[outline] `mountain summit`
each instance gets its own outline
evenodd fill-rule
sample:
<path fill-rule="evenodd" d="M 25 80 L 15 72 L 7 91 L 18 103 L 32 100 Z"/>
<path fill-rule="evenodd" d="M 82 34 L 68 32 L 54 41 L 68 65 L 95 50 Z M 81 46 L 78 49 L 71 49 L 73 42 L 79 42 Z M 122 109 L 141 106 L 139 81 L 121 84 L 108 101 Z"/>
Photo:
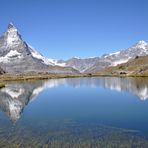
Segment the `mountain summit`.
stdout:
<path fill-rule="evenodd" d="M 148 45 L 148 43 L 143 40 L 140 41 L 135 45 L 137 48 L 146 49 L 146 48 Z"/>
<path fill-rule="evenodd" d="M 44 57 L 38 52 L 24 41 L 23 41 L 21 36 L 16 27 L 11 23 L 9 23 L 7 31 L 0 37 L 0 66 L 8 73 L 20 73 L 37 72 L 41 72 L 60 73 L 74 73 L 79 72 L 69 67 L 64 67 L 64 65 L 62 64 L 58 64 L 56 60 L 48 59 Z"/>
<path fill-rule="evenodd" d="M 14 46 L 19 44 L 22 40 L 21 36 L 18 31 L 16 27 L 11 23 L 9 23 L 7 31 L 5 36 L 6 36 L 7 41 L 7 45 L 10 46 Z"/>

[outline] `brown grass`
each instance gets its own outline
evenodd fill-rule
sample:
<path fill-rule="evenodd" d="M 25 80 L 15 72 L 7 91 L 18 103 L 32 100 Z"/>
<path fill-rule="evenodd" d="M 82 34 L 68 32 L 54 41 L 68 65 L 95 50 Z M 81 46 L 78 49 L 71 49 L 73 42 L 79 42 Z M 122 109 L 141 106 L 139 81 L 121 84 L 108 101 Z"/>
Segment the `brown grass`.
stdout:
<path fill-rule="evenodd" d="M 0 89 L 6 86 L 4 85 L 6 84 L 0 83 L 0 84 Z"/>
<path fill-rule="evenodd" d="M 6 81 L 22 81 L 37 80 L 49 79 L 60 78 L 71 78 L 86 77 L 90 77 L 93 75 L 89 74 L 46 74 L 42 73 L 44 74 L 15 74 L 17 75 L 13 74 L 8 74 L 0 75 L 0 80 L 5 82 Z"/>
<path fill-rule="evenodd" d="M 117 76 L 128 77 L 126 76 L 135 77 L 148 77 L 148 56 L 141 56 L 143 57 L 139 57 L 129 61 L 126 63 L 121 64 L 114 67 L 109 67 L 103 70 L 98 71 L 94 74 L 100 75 L 111 76 Z"/>

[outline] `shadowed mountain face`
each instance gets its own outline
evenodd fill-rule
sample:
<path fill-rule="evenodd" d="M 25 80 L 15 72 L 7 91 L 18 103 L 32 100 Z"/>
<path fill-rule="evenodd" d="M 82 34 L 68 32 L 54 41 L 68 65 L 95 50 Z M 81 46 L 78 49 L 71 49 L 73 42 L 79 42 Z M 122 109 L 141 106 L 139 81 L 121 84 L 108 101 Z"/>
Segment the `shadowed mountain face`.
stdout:
<path fill-rule="evenodd" d="M 61 86 L 65 86 L 77 88 L 85 86 L 91 87 L 95 87 L 99 89 L 99 87 L 105 88 L 118 91 L 121 92 L 128 92 L 133 94 L 137 96 L 140 100 L 144 100 L 148 99 L 148 79 L 144 78 L 117 78 L 106 77 L 102 78 L 81 78 L 71 79 L 73 78 L 65 79 L 53 79 L 46 81 L 27 82 L 21 83 L 13 83 L 7 84 L 5 88 L 0 89 L 0 108 L 11 120 L 11 121 L 15 123 L 21 116 L 21 114 L 24 108 L 29 102 L 29 101 L 33 100 L 42 92 L 46 89 L 48 88 L 48 89 L 57 87 Z"/>
<path fill-rule="evenodd" d="M 0 74 L 4 74 L 5 72 L 0 66 Z"/>

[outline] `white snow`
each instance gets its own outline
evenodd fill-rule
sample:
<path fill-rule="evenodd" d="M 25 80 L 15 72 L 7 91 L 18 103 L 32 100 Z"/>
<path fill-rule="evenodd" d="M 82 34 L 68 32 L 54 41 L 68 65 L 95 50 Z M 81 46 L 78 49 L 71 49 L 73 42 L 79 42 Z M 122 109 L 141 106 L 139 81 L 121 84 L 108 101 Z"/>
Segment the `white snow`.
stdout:
<path fill-rule="evenodd" d="M 44 87 L 39 87 L 35 89 L 34 90 L 32 94 L 32 96 L 36 96 L 40 94 L 44 89 Z"/>
<path fill-rule="evenodd" d="M 64 63 L 59 63 L 58 60 L 52 59 L 48 59 L 48 62 L 49 60 L 52 64 L 53 62 L 53 65 L 57 66 L 66 67 L 66 63 L 62 62 Z"/>
<path fill-rule="evenodd" d="M 48 81 L 43 83 L 43 85 L 33 90 L 32 94 L 31 98 L 32 96 L 32 100 L 30 101 L 34 101 L 39 94 L 44 90 L 50 88 L 58 87 L 60 85 L 67 85 L 66 80 L 67 79 L 50 79 L 52 80 L 48 80 Z"/>
<path fill-rule="evenodd" d="M 37 96 L 38 95 L 44 90 L 48 88 L 53 88 L 59 86 L 60 84 L 64 84 L 65 83 L 65 79 L 55 80 L 57 79 L 50 79 L 52 80 L 48 80 L 47 82 L 44 82 L 42 86 L 35 89 L 34 90 L 32 94 L 32 96 Z"/>
<path fill-rule="evenodd" d="M 14 27 L 10 28 L 9 28 L 7 32 L 7 45 L 8 47 L 17 45 L 21 40 L 19 34 L 18 35 L 18 30 Z"/>
<path fill-rule="evenodd" d="M 93 57 L 88 57 L 88 59 L 90 59 L 97 58 L 95 56 Z"/>
<path fill-rule="evenodd" d="M 12 114 L 12 111 L 15 112 L 19 110 L 20 112 L 20 108 L 21 104 L 18 100 L 13 100 L 15 101 L 11 101 L 9 104 L 9 108 Z"/>
<path fill-rule="evenodd" d="M 138 96 L 139 99 L 143 101 L 148 99 L 148 86 L 146 85 L 140 88 L 139 88 L 135 85 L 134 84 L 134 78 L 133 80 L 129 78 L 129 81 L 128 78 L 125 80 L 123 80 L 119 78 L 104 78 L 104 82 L 105 82 L 104 84 L 105 88 L 109 88 L 109 89 L 118 91 L 119 92 L 129 92 L 137 96 Z"/>
<path fill-rule="evenodd" d="M 130 58 L 126 59 L 125 59 L 112 62 L 112 65 L 110 66 L 116 66 L 120 64 L 128 62 L 128 61 Z"/>
<path fill-rule="evenodd" d="M 103 57 L 106 58 L 110 56 L 115 55 L 116 55 L 120 54 L 120 51 L 112 53 L 111 53 Z"/>
<path fill-rule="evenodd" d="M 17 110 L 17 108 L 14 102 L 12 102 L 9 104 L 9 108 L 11 112 L 15 110 Z"/>
<path fill-rule="evenodd" d="M 142 40 L 140 41 L 139 41 L 135 47 L 136 48 L 140 48 L 146 50 L 146 45 L 147 47 L 148 43 Z"/>
<path fill-rule="evenodd" d="M 76 56 L 72 58 L 78 59 L 82 59 L 80 57 Z"/>
<path fill-rule="evenodd" d="M 16 56 L 20 56 L 22 54 L 20 53 L 19 52 L 15 50 L 11 50 L 7 55 L 8 59 L 10 57 Z"/>
<path fill-rule="evenodd" d="M 111 55 L 115 55 L 120 54 L 120 51 L 116 52 L 109 54 L 111 57 Z"/>
<path fill-rule="evenodd" d="M 112 90 L 117 90 L 115 91 L 121 92 L 121 87 L 120 87 L 117 85 L 113 86 L 115 85 L 111 85 L 110 88 Z"/>
<path fill-rule="evenodd" d="M 9 103 L 10 117 L 13 122 L 15 122 L 20 118 L 21 108 L 22 110 L 22 105 L 20 101 L 18 100 L 11 100 Z"/>
<path fill-rule="evenodd" d="M 15 98 L 17 98 L 24 93 L 24 90 L 20 88 L 20 89 L 15 90 L 11 88 L 7 87 L 5 89 L 4 87 L 1 91 L 6 93 L 14 99 Z"/>
<path fill-rule="evenodd" d="M 4 56 L 5 57 L 0 57 L 0 62 L 6 63 L 11 61 L 12 59 L 15 60 L 13 59 L 18 59 L 22 58 L 21 52 L 20 54 L 17 50 L 9 50 L 11 51 Z"/>
<path fill-rule="evenodd" d="M 44 64 L 49 65 L 58 66 L 65 67 L 66 65 L 66 63 L 62 62 L 64 63 L 58 63 L 58 60 L 45 58 L 44 56 L 43 56 L 38 52 L 31 46 L 29 44 L 29 46 L 31 49 L 31 53 L 33 57 L 38 59 L 42 60 Z"/>
<path fill-rule="evenodd" d="M 32 48 L 30 49 L 32 49 L 31 53 L 34 58 L 42 60 L 44 64 L 49 65 L 53 65 L 53 63 L 51 61 L 44 57 L 42 55 Z"/>
<path fill-rule="evenodd" d="M 144 88 L 140 90 L 137 94 L 140 99 L 144 101 L 144 100 L 148 99 L 148 88 L 146 87 L 144 87 Z"/>

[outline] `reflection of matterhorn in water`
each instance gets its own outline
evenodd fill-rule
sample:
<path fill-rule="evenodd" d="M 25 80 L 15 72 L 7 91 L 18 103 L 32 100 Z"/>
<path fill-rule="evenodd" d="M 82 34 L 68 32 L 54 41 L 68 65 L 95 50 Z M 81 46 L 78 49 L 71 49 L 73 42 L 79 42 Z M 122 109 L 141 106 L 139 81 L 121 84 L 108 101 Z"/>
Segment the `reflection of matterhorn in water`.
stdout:
<path fill-rule="evenodd" d="M 36 96 L 34 95 L 32 95 L 33 90 L 42 85 L 42 82 L 40 81 L 36 82 L 28 83 L 13 83 L 7 84 L 5 88 L 0 89 L 0 106 L 1 110 L 7 114 L 12 121 L 12 122 L 16 122 L 20 117 L 23 110 L 23 109 L 32 98 Z"/>
<path fill-rule="evenodd" d="M 106 77 L 102 78 L 78 78 L 58 79 L 51 79 L 47 81 L 40 81 L 28 82 L 16 83 L 18 82 L 7 84 L 5 88 L 0 89 L 0 109 L 7 114 L 12 121 L 15 122 L 19 119 L 24 108 L 28 103 L 28 102 L 32 100 L 32 101 L 44 90 L 48 88 L 52 88 L 60 86 L 68 86 L 72 87 L 77 88 L 84 86 L 93 87 L 100 87 L 107 88 L 112 90 L 129 92 L 136 95 L 137 96 L 142 100 L 144 100 L 148 99 L 148 79 L 142 78 L 121 78 Z"/>

